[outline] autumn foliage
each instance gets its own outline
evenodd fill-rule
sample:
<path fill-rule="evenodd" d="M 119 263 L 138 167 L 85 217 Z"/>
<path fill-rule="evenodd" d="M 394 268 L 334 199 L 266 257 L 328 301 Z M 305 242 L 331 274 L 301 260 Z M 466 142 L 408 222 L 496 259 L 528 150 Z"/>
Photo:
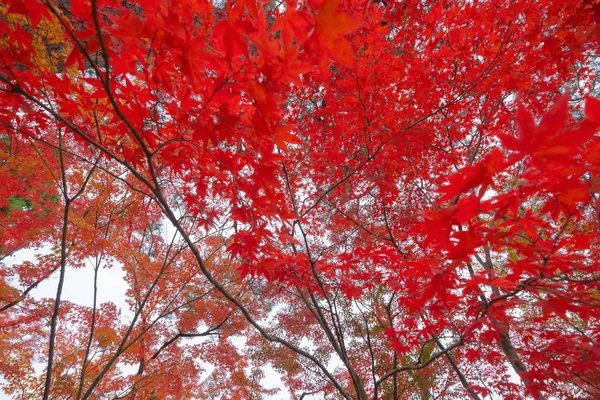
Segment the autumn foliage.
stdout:
<path fill-rule="evenodd" d="M 596 0 L 395 1 L 379 0 L 230 1 L 221 3 L 202 0 L 0 0 L 0 388 L 15 399 L 235 399 L 286 398 L 369 399 L 600 398 L 600 106 L 594 84 L 599 73 L 600 3 Z M 64 282 L 78 269 L 89 269 L 88 298 L 80 303 L 63 299 Z M 98 301 L 106 287 L 99 283 L 110 270 L 123 270 L 125 302 Z M 50 281 L 57 288 L 54 298 L 38 296 L 37 287 Z M 280 391 L 263 378 L 279 379 Z"/>

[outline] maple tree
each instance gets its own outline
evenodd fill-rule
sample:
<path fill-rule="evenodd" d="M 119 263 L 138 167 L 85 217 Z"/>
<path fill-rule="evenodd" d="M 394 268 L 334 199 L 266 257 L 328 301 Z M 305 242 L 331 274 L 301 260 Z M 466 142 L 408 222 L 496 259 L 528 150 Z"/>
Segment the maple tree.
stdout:
<path fill-rule="evenodd" d="M 292 398 L 388 399 L 431 398 L 597 398 L 600 394 L 600 135 L 600 102 L 593 95 L 599 40 L 600 2 L 594 0 L 528 1 L 389 1 L 383 0 L 229 1 L 3 0 L 0 6 L 0 317 L 0 380 L 3 392 L 16 398 L 249 399 L 283 395 L 263 382 L 267 365 L 275 370 Z M 127 287 L 125 303 L 99 302 L 98 278 L 109 268 L 123 270 Z M 79 283 L 90 288 L 91 307 L 63 300 L 64 281 L 74 269 L 92 269 L 94 281 Z M 37 286 L 50 279 L 57 284 L 54 298 L 33 297 Z M 10 256 L 24 250 L 38 255 L 32 260 L 13 262 Z"/>

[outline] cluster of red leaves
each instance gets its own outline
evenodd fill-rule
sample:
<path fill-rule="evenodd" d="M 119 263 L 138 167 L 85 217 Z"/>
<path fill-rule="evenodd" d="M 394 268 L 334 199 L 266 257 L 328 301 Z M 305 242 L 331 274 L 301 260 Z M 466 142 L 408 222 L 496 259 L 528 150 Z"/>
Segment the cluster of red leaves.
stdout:
<path fill-rule="evenodd" d="M 433 395 L 444 398 L 520 397 L 550 392 L 563 397 L 590 398 L 600 395 L 600 271 L 599 248 L 600 166 L 600 101 L 589 95 L 595 74 L 594 53 L 600 41 L 598 1 L 426 1 L 318 0 L 270 2 L 243 0 L 220 4 L 208 1 L 10 0 L 0 3 L 0 349 L 0 374 L 10 395 L 49 398 L 259 398 L 276 392 L 262 382 L 265 366 L 273 367 L 292 396 L 326 393 L 359 400 Z M 60 299 L 63 282 L 74 269 L 90 270 L 90 300 L 84 306 Z M 125 304 L 98 303 L 98 279 L 110 268 L 124 270 Z M 35 287 L 57 276 L 58 288 L 55 299 L 39 299 Z M 39 250 L 35 259 L 18 263 L 9 257 L 19 249 Z M 511 372 L 520 376 L 522 385 L 507 382 Z"/>

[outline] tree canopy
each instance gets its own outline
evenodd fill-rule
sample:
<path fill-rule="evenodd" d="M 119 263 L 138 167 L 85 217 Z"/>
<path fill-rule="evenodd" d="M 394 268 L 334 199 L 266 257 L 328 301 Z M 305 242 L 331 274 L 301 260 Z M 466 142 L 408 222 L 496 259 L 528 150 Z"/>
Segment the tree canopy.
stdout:
<path fill-rule="evenodd" d="M 354 400 L 528 398 L 600 398 L 600 101 L 594 97 L 600 39 L 600 2 L 596 0 L 302 0 L 213 2 L 204 0 L 0 0 L 0 387 L 14 399 L 259 399 L 271 396 Z M 124 270 L 126 302 L 100 302 L 98 279 L 109 268 Z M 93 280 L 77 283 L 89 290 L 92 307 L 63 299 L 64 283 L 70 273 L 81 268 L 93 271 Z M 278 372 L 287 395 L 265 385 L 266 367 Z M 32 295 L 45 280 L 57 285 L 53 299 Z M 25 261 L 12 260 L 19 251 L 37 255 Z"/>

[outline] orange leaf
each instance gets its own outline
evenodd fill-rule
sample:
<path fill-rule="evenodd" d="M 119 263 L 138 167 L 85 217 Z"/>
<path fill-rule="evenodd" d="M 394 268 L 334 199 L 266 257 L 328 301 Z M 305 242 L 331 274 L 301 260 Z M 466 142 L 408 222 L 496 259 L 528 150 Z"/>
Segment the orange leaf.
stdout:
<path fill-rule="evenodd" d="M 360 27 L 362 23 L 358 20 L 347 14 L 338 12 L 340 0 L 325 0 L 320 8 L 316 13 L 316 27 L 319 37 L 320 45 L 328 50 L 332 58 L 344 65 L 351 67 L 355 64 L 355 58 L 354 53 L 350 44 L 343 36 L 351 33 Z"/>

